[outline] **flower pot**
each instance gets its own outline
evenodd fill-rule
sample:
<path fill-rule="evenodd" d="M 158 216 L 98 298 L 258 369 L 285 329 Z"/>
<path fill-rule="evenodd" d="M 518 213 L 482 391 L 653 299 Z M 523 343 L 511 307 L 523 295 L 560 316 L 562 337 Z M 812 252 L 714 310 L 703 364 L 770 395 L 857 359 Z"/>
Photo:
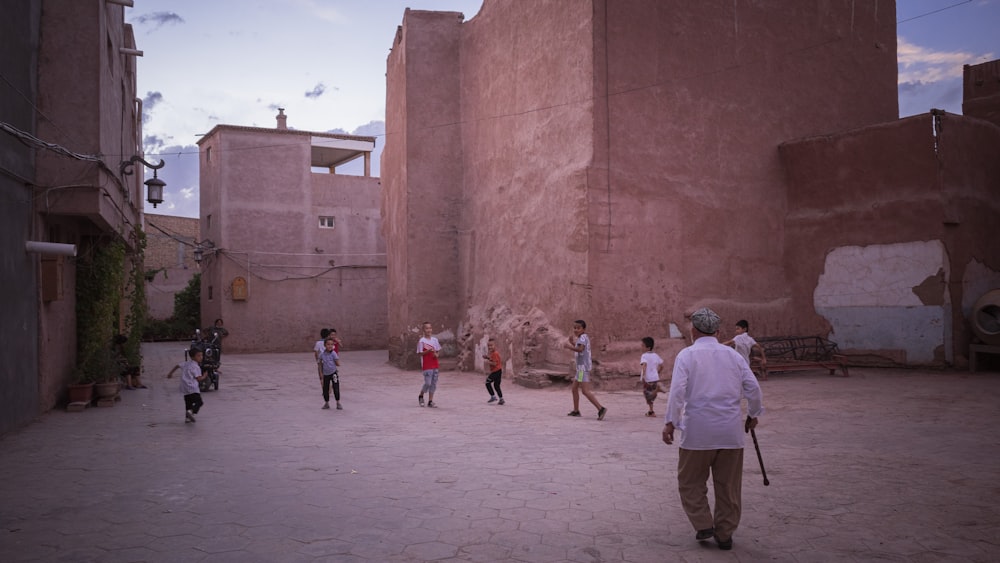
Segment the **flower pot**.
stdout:
<path fill-rule="evenodd" d="M 68 386 L 69 396 L 69 403 L 89 403 L 93 400 L 94 390 L 94 383 L 86 383 L 82 384 L 74 384 Z"/>
<path fill-rule="evenodd" d="M 98 399 L 108 399 L 113 398 L 118 395 L 120 386 L 118 382 L 111 382 L 109 383 L 99 383 L 94 385 L 94 390 L 96 393 Z"/>

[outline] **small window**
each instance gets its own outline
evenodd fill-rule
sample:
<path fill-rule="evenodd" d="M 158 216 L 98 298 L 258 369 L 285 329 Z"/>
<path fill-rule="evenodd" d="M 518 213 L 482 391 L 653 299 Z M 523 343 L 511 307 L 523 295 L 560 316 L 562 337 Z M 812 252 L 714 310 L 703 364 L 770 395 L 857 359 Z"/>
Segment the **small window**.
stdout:
<path fill-rule="evenodd" d="M 334 216 L 319 216 L 319 227 L 322 228 L 333 229 L 335 226 Z"/>
<path fill-rule="evenodd" d="M 213 215 L 209 214 L 206 217 L 206 228 L 209 232 L 210 231 L 212 227 L 212 216 Z"/>
<path fill-rule="evenodd" d="M 208 300 L 213 300 L 213 286 L 209 285 L 208 288 Z"/>
<path fill-rule="evenodd" d="M 205 154 L 206 162 L 211 162 L 211 147 L 206 147 Z"/>

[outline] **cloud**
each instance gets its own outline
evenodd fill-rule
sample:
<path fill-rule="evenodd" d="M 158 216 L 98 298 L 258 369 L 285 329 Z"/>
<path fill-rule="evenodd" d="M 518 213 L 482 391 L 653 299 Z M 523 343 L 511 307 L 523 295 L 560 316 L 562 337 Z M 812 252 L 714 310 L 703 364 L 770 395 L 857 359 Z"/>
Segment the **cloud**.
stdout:
<path fill-rule="evenodd" d="M 308 91 L 304 94 L 306 98 L 315 99 L 321 96 L 326 90 L 326 86 L 322 83 L 318 83 L 311 91 Z"/>
<path fill-rule="evenodd" d="M 153 30 L 159 29 L 161 27 L 166 24 L 178 24 L 183 23 L 186 21 L 177 14 L 173 12 L 164 12 L 155 12 L 138 16 L 134 21 L 140 24 L 145 24 L 149 23 L 154 25 Z"/>
<path fill-rule="evenodd" d="M 963 81 L 959 79 L 951 79 L 942 81 L 930 83 L 912 82 L 900 84 L 899 89 L 899 116 L 904 117 L 926 113 L 932 108 L 940 109 L 957 114 L 962 114 L 963 88 Z"/>
<path fill-rule="evenodd" d="M 938 51 L 920 46 L 909 42 L 900 35 L 897 44 L 898 84 L 925 84 L 959 78 L 963 76 L 963 65 L 972 63 L 977 60 L 988 60 L 994 57 L 992 53 L 977 55 L 972 53 L 959 51 Z"/>
<path fill-rule="evenodd" d="M 153 134 L 151 135 L 145 135 L 142 140 L 143 150 L 144 153 L 149 153 L 156 152 L 162 149 L 165 145 L 166 140 L 157 135 Z"/>
<path fill-rule="evenodd" d="M 380 120 L 375 120 L 357 127 L 352 134 L 359 136 L 381 136 L 385 134 L 385 122 Z"/>
<path fill-rule="evenodd" d="M 150 113 L 156 105 L 163 101 L 163 95 L 159 92 L 154 92 L 147 92 L 146 96 L 142 98 L 142 122 L 145 123 L 149 121 L 150 117 Z"/>
<path fill-rule="evenodd" d="M 297 0 L 297 3 L 310 13 L 313 18 L 325 21 L 331 23 L 342 23 L 346 21 L 345 17 L 335 8 L 331 7 L 325 2 L 314 0 Z"/>

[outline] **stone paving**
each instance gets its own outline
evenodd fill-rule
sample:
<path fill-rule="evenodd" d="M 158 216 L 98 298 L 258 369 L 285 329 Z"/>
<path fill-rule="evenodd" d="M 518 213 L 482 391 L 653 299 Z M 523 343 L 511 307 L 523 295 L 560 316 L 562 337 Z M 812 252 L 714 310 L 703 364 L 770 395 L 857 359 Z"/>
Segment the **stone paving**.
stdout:
<path fill-rule="evenodd" d="M 54 411 L 0 441 L 0 561 L 294 562 L 299 561 L 637 561 L 995 561 L 1000 559 L 1000 377 L 996 374 L 852 369 L 850 378 L 831 377 L 823 371 L 776 375 L 762 383 L 767 410 L 757 432 L 771 486 L 765 488 L 750 439 L 745 457 L 744 514 L 730 553 L 696 540 L 679 504 L 674 475 L 678 449 L 660 442 L 661 418 L 647 418 L 640 390 L 597 393 L 610 412 L 602 422 L 587 403 L 583 419 L 564 416 L 571 408 L 569 388 L 530 390 L 505 382 L 506 406 L 487 405 L 483 374 L 442 373 L 434 410 L 416 405 L 421 375 L 388 366 L 385 352 L 346 352 L 342 366 L 343 410 L 324 410 L 310 354 L 224 355 L 221 390 L 207 393 L 197 423 L 185 424 L 177 380 L 162 377 L 183 355 L 184 343 L 161 343 L 145 347 L 148 390 L 123 391 L 123 401 L 111 408 L 91 408 L 79 413 Z M 658 415 L 667 403 L 660 395 Z"/>

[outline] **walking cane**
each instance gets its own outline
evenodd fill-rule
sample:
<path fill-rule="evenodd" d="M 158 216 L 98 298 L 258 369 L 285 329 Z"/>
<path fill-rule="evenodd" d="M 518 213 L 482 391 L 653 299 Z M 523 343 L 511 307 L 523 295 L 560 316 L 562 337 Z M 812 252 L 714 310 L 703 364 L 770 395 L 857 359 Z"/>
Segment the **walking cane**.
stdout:
<path fill-rule="evenodd" d="M 754 429 L 750 427 L 751 417 L 747 417 L 746 427 L 749 431 L 752 437 L 756 452 L 757 457 L 759 462 L 763 477 L 763 482 L 764 486 L 769 486 L 769 481 L 767 477 L 756 435 Z"/>

